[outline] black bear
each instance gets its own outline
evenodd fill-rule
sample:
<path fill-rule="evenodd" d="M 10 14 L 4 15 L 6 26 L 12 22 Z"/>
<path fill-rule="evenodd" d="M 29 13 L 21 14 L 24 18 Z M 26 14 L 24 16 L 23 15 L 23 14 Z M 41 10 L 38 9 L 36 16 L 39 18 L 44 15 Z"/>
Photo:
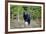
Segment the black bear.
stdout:
<path fill-rule="evenodd" d="M 23 17 L 25 22 L 28 22 L 28 25 L 30 25 L 30 15 L 27 10 L 27 7 L 24 7 L 25 12 L 24 10 L 23 15 Z"/>
<path fill-rule="evenodd" d="M 29 14 L 24 12 L 23 15 L 24 21 L 29 23 L 27 24 L 30 25 L 30 15 Z"/>

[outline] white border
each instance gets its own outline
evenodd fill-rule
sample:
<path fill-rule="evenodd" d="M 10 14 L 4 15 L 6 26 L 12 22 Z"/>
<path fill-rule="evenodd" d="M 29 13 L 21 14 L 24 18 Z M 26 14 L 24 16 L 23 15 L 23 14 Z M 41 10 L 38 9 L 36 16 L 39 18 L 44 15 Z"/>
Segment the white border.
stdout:
<path fill-rule="evenodd" d="M 34 30 L 42 30 L 43 28 L 43 5 L 41 4 L 32 4 L 20 3 L 8 3 L 8 32 L 19 31 L 23 31 Z M 29 5 L 34 6 L 41 6 L 41 17 L 42 15 L 41 20 L 41 28 L 28 28 L 16 29 L 10 29 L 10 4 L 13 5 L 22 5 L 31 6 Z"/>

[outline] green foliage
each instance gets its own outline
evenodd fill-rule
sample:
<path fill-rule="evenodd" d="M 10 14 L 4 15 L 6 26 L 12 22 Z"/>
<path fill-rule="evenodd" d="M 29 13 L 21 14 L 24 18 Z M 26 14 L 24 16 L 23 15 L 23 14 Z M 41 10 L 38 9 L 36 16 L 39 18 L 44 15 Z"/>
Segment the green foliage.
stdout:
<path fill-rule="evenodd" d="M 39 6 L 27 6 L 27 11 L 31 14 L 32 18 L 32 19 L 41 18 L 41 7 Z M 23 6 L 24 7 L 25 6 L 20 5 L 22 6 L 18 5 L 11 5 L 10 8 L 11 13 L 10 11 L 11 17 L 13 13 L 13 15 L 18 15 L 19 13 L 19 15 L 23 14 L 24 10 Z"/>
<path fill-rule="evenodd" d="M 41 7 L 39 6 L 30 6 L 29 10 L 32 15 L 33 20 L 34 19 L 39 18 L 41 18 Z"/>

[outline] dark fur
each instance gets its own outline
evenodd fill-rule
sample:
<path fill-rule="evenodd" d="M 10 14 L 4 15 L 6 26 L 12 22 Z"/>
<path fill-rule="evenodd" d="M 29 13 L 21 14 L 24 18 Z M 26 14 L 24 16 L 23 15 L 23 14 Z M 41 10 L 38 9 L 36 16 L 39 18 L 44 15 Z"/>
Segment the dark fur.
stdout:
<path fill-rule="evenodd" d="M 30 15 L 27 13 L 26 15 L 24 11 L 23 15 L 24 21 L 29 23 L 27 24 L 30 25 Z"/>

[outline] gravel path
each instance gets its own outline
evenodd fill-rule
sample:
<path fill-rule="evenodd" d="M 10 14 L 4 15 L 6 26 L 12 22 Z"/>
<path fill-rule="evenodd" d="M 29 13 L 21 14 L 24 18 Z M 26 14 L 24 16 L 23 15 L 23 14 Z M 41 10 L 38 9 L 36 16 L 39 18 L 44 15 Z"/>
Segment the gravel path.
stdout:
<path fill-rule="evenodd" d="M 25 24 L 21 19 L 19 22 L 15 19 L 14 18 L 13 22 L 10 23 L 10 27 L 11 29 L 20 28 L 35 28 L 40 27 L 40 22 L 36 23 L 38 22 L 36 20 L 32 20 L 30 21 L 30 25 L 25 25 Z"/>

